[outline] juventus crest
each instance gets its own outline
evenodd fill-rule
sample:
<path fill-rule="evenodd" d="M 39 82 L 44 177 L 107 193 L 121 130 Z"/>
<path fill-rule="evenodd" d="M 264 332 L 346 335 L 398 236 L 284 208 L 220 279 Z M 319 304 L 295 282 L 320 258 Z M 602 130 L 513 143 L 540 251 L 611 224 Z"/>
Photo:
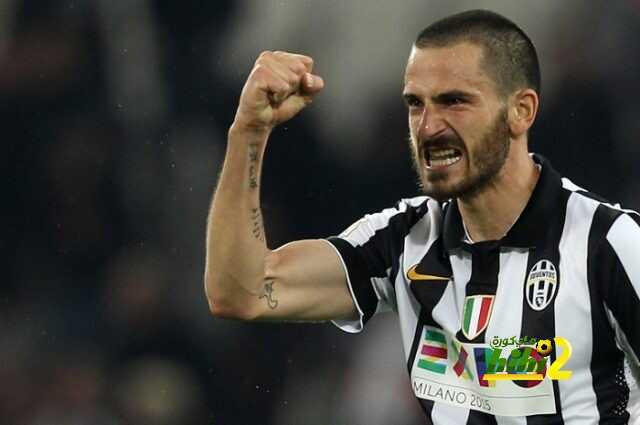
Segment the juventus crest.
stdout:
<path fill-rule="evenodd" d="M 547 307 L 551 302 L 557 289 L 558 281 L 556 269 L 552 262 L 548 260 L 539 260 L 533 267 L 529 273 L 525 288 L 525 293 L 528 304 L 533 310 L 540 311 Z"/>

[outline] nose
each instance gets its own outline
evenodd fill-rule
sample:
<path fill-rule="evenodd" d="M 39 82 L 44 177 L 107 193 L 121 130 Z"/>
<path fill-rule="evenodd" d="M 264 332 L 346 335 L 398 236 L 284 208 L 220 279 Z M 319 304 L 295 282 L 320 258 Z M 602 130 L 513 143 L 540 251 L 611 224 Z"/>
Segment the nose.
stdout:
<path fill-rule="evenodd" d="M 427 140 L 436 137 L 446 129 L 446 124 L 440 115 L 433 108 L 424 107 L 420 117 L 418 131 L 419 140 Z"/>

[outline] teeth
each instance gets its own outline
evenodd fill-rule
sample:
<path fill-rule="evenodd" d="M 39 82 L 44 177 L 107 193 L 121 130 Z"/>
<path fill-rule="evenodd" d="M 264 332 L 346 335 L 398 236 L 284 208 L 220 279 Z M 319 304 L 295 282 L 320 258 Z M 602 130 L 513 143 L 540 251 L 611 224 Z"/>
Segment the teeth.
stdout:
<path fill-rule="evenodd" d="M 443 149 L 445 150 L 430 151 L 429 153 L 431 158 L 434 159 L 440 159 L 446 157 L 453 156 L 457 155 L 454 149 Z"/>
<path fill-rule="evenodd" d="M 432 167 L 439 167 L 452 165 L 460 160 L 460 156 L 458 156 L 454 158 L 448 158 L 438 159 L 430 158 L 429 162 L 429 166 Z"/>
<path fill-rule="evenodd" d="M 436 159 L 431 159 L 431 166 L 434 167 L 445 167 L 443 166 L 454 164 L 460 160 L 459 156 L 458 158 L 454 158 Z"/>
<path fill-rule="evenodd" d="M 427 154 L 427 162 L 429 167 L 439 167 L 451 165 L 459 161 L 462 155 L 456 150 L 452 148 L 448 148 L 446 149 L 437 149 L 429 150 Z"/>

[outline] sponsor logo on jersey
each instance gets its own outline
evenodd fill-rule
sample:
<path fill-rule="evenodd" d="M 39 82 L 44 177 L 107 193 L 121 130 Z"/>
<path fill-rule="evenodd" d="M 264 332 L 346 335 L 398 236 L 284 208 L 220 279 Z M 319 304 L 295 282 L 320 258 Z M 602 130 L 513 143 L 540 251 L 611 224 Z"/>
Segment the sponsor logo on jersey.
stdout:
<path fill-rule="evenodd" d="M 556 268 L 550 260 L 539 260 L 532 268 L 528 275 L 525 289 L 526 301 L 533 310 L 540 311 L 546 308 L 551 302 L 557 290 L 558 282 Z"/>
<path fill-rule="evenodd" d="M 422 369 L 441 374 L 446 373 L 448 356 L 447 343 L 444 333 L 432 328 L 425 327 L 424 332 L 424 336 L 420 353 L 420 358 L 418 361 L 418 367 Z"/>
<path fill-rule="evenodd" d="M 485 330 L 489 322 L 492 311 L 494 299 L 494 295 L 475 295 L 471 296 L 467 296 L 464 303 L 462 314 L 462 332 L 469 340 L 473 340 Z"/>
<path fill-rule="evenodd" d="M 422 329 L 416 355 L 411 368 L 411 380 L 414 393 L 417 397 L 500 416 L 521 416 L 556 413 L 553 379 L 567 379 L 572 373 L 561 369 L 571 355 L 571 347 L 564 338 L 556 337 L 539 344 L 540 338 L 522 337 L 505 338 L 501 336 L 494 336 L 494 345 L 501 347 L 495 349 L 487 342 L 468 342 L 459 340 L 453 331 L 426 325 Z M 560 349 L 555 358 L 549 355 L 545 357 L 542 353 L 547 353 L 550 342 Z M 476 296 L 473 301 L 482 304 L 484 296 Z M 474 310 L 470 302 L 469 309 Z"/>
<path fill-rule="evenodd" d="M 434 280 L 447 281 L 452 278 L 445 276 L 434 275 L 428 274 L 423 274 L 416 271 L 417 265 L 413 265 L 407 272 L 407 278 L 411 281 L 425 281 Z"/>
<path fill-rule="evenodd" d="M 455 364 L 453 365 L 453 369 L 457 376 L 462 378 L 466 380 L 473 380 L 474 378 L 472 371 L 467 362 L 469 354 L 463 345 L 454 338 L 452 338 L 451 343 L 452 351 L 454 355 Z"/>

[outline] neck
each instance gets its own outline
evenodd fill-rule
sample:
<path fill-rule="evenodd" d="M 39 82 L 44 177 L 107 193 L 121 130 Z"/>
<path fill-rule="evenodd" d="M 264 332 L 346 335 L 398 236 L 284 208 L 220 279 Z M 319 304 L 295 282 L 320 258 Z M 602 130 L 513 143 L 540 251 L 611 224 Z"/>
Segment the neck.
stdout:
<path fill-rule="evenodd" d="M 534 162 L 525 149 L 516 148 L 527 144 L 513 143 L 506 161 L 501 171 L 489 185 L 481 191 L 469 197 L 461 197 L 457 199 L 458 207 L 468 233 L 472 240 L 476 242 L 501 239 L 515 223 L 522 212 L 531 196 L 539 177 L 539 171 Z"/>

